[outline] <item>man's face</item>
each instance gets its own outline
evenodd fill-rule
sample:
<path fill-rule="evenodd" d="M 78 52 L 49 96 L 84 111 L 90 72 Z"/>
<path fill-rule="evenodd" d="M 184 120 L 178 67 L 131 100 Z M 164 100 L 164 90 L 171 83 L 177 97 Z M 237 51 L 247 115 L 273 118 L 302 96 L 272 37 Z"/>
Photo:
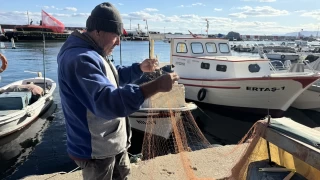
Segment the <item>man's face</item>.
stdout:
<path fill-rule="evenodd" d="M 110 55 L 112 52 L 115 46 L 120 45 L 120 36 L 114 33 L 108 32 L 101 31 L 97 32 L 97 41 L 96 41 L 100 48 L 102 48 L 105 56 Z"/>

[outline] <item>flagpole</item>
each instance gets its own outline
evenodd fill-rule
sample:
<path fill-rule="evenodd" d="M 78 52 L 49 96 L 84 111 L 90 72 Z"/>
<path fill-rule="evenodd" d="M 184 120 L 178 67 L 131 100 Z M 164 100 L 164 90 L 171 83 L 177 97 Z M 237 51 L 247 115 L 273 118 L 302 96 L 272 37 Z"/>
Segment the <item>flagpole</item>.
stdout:
<path fill-rule="evenodd" d="M 29 26 L 29 15 L 27 10 L 28 23 Z"/>
<path fill-rule="evenodd" d="M 208 32 L 209 26 L 209 22 L 206 18 L 207 26 L 207 31 L 206 29 L 207 33 L 207 38 L 208 36 Z"/>

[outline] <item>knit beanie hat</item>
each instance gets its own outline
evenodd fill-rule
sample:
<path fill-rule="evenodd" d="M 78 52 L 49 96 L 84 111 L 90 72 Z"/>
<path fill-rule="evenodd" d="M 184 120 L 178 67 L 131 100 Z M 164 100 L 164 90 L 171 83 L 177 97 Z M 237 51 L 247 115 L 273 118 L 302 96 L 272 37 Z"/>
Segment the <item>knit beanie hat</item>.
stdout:
<path fill-rule="evenodd" d="M 96 6 L 92 11 L 86 22 L 86 26 L 88 30 L 96 30 L 115 33 L 119 35 L 122 35 L 123 31 L 123 26 L 121 17 L 119 12 L 112 4 L 108 2 L 104 2 Z"/>

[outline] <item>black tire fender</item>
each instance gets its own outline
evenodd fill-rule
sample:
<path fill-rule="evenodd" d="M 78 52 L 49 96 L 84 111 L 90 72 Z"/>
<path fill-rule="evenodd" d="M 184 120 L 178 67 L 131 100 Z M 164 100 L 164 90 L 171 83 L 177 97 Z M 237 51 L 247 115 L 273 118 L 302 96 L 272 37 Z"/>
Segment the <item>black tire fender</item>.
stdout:
<path fill-rule="evenodd" d="M 199 101 L 203 101 L 206 96 L 206 94 L 207 90 L 203 88 L 201 88 L 198 93 L 197 96 L 197 97 Z"/>

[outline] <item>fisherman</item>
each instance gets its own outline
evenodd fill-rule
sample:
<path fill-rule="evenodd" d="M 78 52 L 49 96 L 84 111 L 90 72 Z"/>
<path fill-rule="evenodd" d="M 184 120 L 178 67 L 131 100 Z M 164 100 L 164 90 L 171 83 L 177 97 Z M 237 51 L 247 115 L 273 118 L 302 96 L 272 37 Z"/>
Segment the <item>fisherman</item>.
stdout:
<path fill-rule="evenodd" d="M 150 82 L 141 85 L 129 84 L 141 77 L 144 72 L 153 72 L 159 68 L 157 59 L 146 59 L 140 63 L 134 63 L 130 66 L 115 66 L 105 57 L 111 54 L 115 46 L 120 45 L 120 37 L 123 32 L 123 23 L 119 12 L 112 4 L 105 2 L 96 6 L 92 11 L 86 22 L 87 31 L 82 33 L 75 31 L 70 35 L 62 47 L 57 57 L 58 65 L 58 80 L 60 91 L 62 109 L 64 113 L 66 126 L 67 138 L 67 151 L 71 158 L 82 168 L 83 178 L 87 180 L 118 179 L 127 179 L 130 173 L 130 163 L 127 150 L 130 146 L 131 132 L 131 128 L 127 116 L 137 111 L 146 99 L 159 92 L 167 92 L 171 90 L 174 82 L 179 79 L 178 75 L 171 73 L 165 74 Z"/>

